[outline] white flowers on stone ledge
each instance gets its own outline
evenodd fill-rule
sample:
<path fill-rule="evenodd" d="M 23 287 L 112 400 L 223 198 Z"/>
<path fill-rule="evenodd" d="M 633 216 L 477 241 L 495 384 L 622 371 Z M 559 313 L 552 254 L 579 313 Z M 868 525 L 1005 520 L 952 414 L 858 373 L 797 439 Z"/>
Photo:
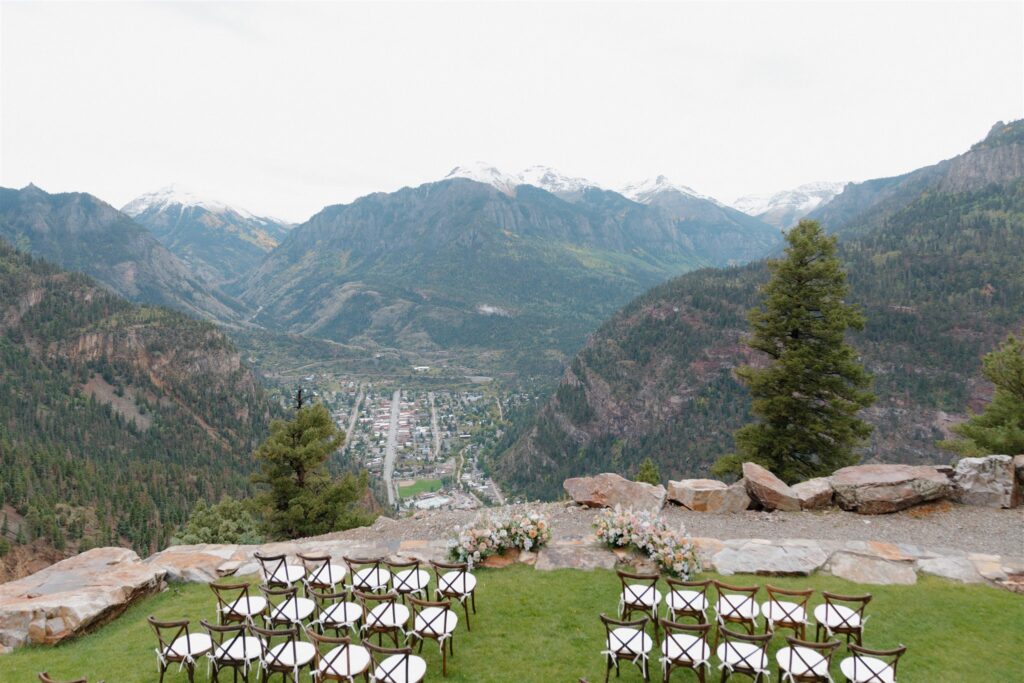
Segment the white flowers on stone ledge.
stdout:
<path fill-rule="evenodd" d="M 528 509 L 521 512 L 514 512 L 496 517 L 488 515 L 480 517 L 470 526 L 461 530 L 457 529 L 457 537 L 449 541 L 449 556 L 456 561 L 469 563 L 471 567 L 486 557 L 496 554 L 500 554 L 510 549 L 537 550 L 547 544 L 551 538 L 550 526 L 545 516 L 541 513 Z"/>
<path fill-rule="evenodd" d="M 612 509 L 604 509 L 594 518 L 597 538 L 612 547 L 630 547 L 645 554 L 657 564 L 661 570 L 684 579 L 701 571 L 700 563 L 693 546 L 682 525 L 678 531 L 671 531 L 662 519 L 648 511 L 636 511 L 631 508 L 623 510 L 619 505 Z"/>

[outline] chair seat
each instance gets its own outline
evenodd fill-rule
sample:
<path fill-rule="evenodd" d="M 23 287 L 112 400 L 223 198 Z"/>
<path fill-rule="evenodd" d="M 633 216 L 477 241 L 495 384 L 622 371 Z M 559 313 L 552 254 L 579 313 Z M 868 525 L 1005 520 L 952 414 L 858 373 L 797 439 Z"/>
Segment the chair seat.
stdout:
<path fill-rule="evenodd" d="M 661 603 L 661 593 L 657 589 L 650 586 L 638 585 L 627 585 L 623 590 L 622 594 L 623 602 L 627 605 L 652 608 Z"/>
<path fill-rule="evenodd" d="M 320 664 L 318 668 L 321 674 L 341 676 L 354 676 L 366 672 L 371 663 L 371 658 L 368 650 L 360 645 L 342 645 L 333 649 L 321 657 Z M 346 655 L 345 649 L 349 650 Z"/>
<path fill-rule="evenodd" d="M 667 636 L 661 645 L 662 656 L 676 662 L 685 662 L 696 663 L 710 659 L 710 648 L 705 638 L 683 633 L 672 633 Z"/>
<path fill-rule="evenodd" d="M 423 680 L 426 674 L 427 665 L 424 659 L 415 655 L 400 655 L 396 654 L 386 658 L 374 669 L 373 678 L 378 683 L 418 683 Z M 407 662 L 402 661 L 407 658 Z"/>
<path fill-rule="evenodd" d="M 727 599 L 720 596 L 716 604 L 715 612 L 722 618 L 727 618 L 748 620 L 753 621 L 759 614 L 759 609 L 757 604 L 751 597 L 739 597 L 731 596 Z"/>
<path fill-rule="evenodd" d="M 780 671 L 787 672 L 796 676 L 819 676 L 823 678 L 828 678 L 828 660 L 818 652 L 809 648 L 798 646 L 794 648 L 784 647 L 777 651 L 776 658 Z"/>
<path fill-rule="evenodd" d="M 458 616 L 451 610 L 439 607 L 425 607 L 414 619 L 414 632 L 421 634 L 426 634 L 435 637 L 452 633 L 456 628 L 458 621 Z"/>
<path fill-rule="evenodd" d="M 187 636 L 181 636 L 174 640 L 164 651 L 164 657 L 168 659 L 180 659 L 187 656 L 195 658 L 205 654 L 211 650 L 213 646 L 212 640 L 209 635 L 202 633 L 194 633 Z"/>
<path fill-rule="evenodd" d="M 476 577 L 468 572 L 463 572 L 456 570 L 441 575 L 438 582 L 438 589 L 443 593 L 462 595 L 468 595 L 474 591 L 477 583 Z"/>
<path fill-rule="evenodd" d="M 764 649 L 755 644 L 738 641 L 728 641 L 720 644 L 717 649 L 717 656 L 723 662 L 742 669 L 767 669 L 768 659 Z"/>
<path fill-rule="evenodd" d="M 300 565 L 284 565 L 278 567 L 271 577 L 267 578 L 266 583 L 271 584 L 293 584 L 303 579 L 306 573 L 304 567 Z"/>
<path fill-rule="evenodd" d="M 213 653 L 214 660 L 221 661 L 243 662 L 260 657 L 262 650 L 262 641 L 259 637 L 245 636 L 225 640 L 224 643 L 218 646 Z"/>
<path fill-rule="evenodd" d="M 861 617 L 857 612 L 847 607 L 840 605 L 831 605 L 823 604 L 815 607 L 814 612 L 815 621 L 820 624 L 826 625 L 831 628 L 841 627 L 858 628 L 861 626 Z"/>
<path fill-rule="evenodd" d="M 840 663 L 840 669 L 844 676 L 852 683 L 864 683 L 869 681 L 873 683 L 895 683 L 895 675 L 892 667 L 882 660 L 877 658 L 857 655 L 845 658 Z"/>
<path fill-rule="evenodd" d="M 772 622 L 799 623 L 806 623 L 807 619 L 806 613 L 803 607 L 796 603 L 780 601 L 767 601 L 762 603 L 760 608 L 762 613 L 768 621 Z"/>
<path fill-rule="evenodd" d="M 392 585 L 395 591 L 399 593 L 406 593 L 425 590 L 429 584 L 430 577 L 427 571 L 420 569 L 410 569 L 394 573 L 392 577 Z"/>
<path fill-rule="evenodd" d="M 352 585 L 358 590 L 364 590 L 375 591 L 386 587 L 390 580 L 391 576 L 390 572 L 386 569 L 375 567 L 367 567 L 356 572 L 353 576 Z"/>
<path fill-rule="evenodd" d="M 294 650 L 291 642 L 280 643 L 269 650 L 264 661 L 271 666 L 296 667 L 300 668 L 309 664 L 315 656 L 315 647 L 310 643 L 303 641 L 294 641 Z"/>
<path fill-rule="evenodd" d="M 343 565 L 329 563 L 325 563 L 309 573 L 306 579 L 309 584 L 316 587 L 333 587 L 343 582 L 347 574 L 347 568 Z"/>
<path fill-rule="evenodd" d="M 376 606 L 366 615 L 365 624 L 368 628 L 401 628 L 408 622 L 410 613 L 408 608 L 404 605 L 397 603 L 392 604 L 384 603 Z"/>
<path fill-rule="evenodd" d="M 267 600 L 261 596 L 251 596 L 247 598 L 242 596 L 222 608 L 223 614 L 228 615 L 247 617 L 252 617 L 262 613 L 267 608 Z"/>
<path fill-rule="evenodd" d="M 679 590 L 669 592 L 666 596 L 666 603 L 670 609 L 678 612 L 684 610 L 699 611 L 703 612 L 707 609 L 708 603 L 705 595 L 697 591 Z"/>
<path fill-rule="evenodd" d="M 334 603 L 322 611 L 321 618 L 321 623 L 326 626 L 337 625 L 341 625 L 346 626 L 355 622 L 362 618 L 363 614 L 363 609 L 360 604 L 351 602 Z"/>
<path fill-rule="evenodd" d="M 297 623 L 308 619 L 315 609 L 315 603 L 311 600 L 307 598 L 297 597 L 293 597 L 271 608 L 270 619 L 275 622 L 286 621 Z"/>
<path fill-rule="evenodd" d="M 606 642 L 607 649 L 612 652 L 622 654 L 637 655 L 649 652 L 653 646 L 653 640 L 644 632 L 638 629 L 627 627 L 620 627 L 611 631 Z"/>

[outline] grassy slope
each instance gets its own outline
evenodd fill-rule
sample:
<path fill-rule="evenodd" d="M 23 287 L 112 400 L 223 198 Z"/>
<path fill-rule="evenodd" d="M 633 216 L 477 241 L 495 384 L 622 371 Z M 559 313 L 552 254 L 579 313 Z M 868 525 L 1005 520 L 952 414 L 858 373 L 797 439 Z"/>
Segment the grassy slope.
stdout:
<path fill-rule="evenodd" d="M 613 572 L 564 570 L 546 573 L 518 566 L 509 569 L 479 571 L 478 614 L 474 616 L 472 633 L 460 624 L 447 680 L 456 683 L 496 683 L 516 680 L 566 682 L 585 676 L 592 682 L 603 680 L 601 612 L 614 613 L 619 585 Z M 903 642 L 909 649 L 901 665 L 900 683 L 980 680 L 993 681 L 1019 680 L 1020 654 L 1024 649 L 1024 597 L 981 586 L 966 586 L 930 577 L 911 587 L 869 587 L 875 598 L 869 606 L 865 646 L 883 649 Z M 213 594 L 203 585 L 179 585 L 127 611 L 120 619 L 96 633 L 55 648 L 26 648 L 0 658 L 0 680 L 16 683 L 34 681 L 36 672 L 46 669 L 60 677 L 88 676 L 90 681 L 129 683 L 155 680 L 154 638 L 144 620 L 149 613 L 161 619 L 213 617 Z M 771 578 L 772 583 L 790 587 L 810 587 L 846 593 L 863 593 L 867 588 L 831 577 Z M 439 680 L 440 660 L 436 647 L 429 643 L 424 648 L 429 680 Z M 731 583 L 765 583 L 765 577 L 733 576 Z M 640 681 L 639 671 L 623 668 L 622 681 Z M 672 680 L 693 680 L 692 674 L 676 673 Z M 185 681 L 185 673 L 169 675 L 167 681 Z M 205 664 L 195 680 L 206 682 Z M 773 640 L 773 651 L 784 640 L 780 635 Z M 773 655 L 772 680 L 777 680 Z M 811 605 L 821 602 L 817 595 Z"/>

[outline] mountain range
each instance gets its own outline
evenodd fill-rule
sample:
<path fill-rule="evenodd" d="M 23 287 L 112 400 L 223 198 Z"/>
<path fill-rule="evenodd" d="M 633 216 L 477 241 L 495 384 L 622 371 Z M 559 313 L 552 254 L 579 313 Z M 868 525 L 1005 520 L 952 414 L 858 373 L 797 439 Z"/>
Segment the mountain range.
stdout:
<path fill-rule="evenodd" d="M 826 204 L 843 191 L 846 183 L 838 182 L 814 182 L 801 185 L 793 189 L 781 191 L 768 195 L 747 195 L 739 198 L 732 203 L 733 207 L 778 228 L 784 229 L 792 226 L 817 208 Z"/>
<path fill-rule="evenodd" d="M 862 456 L 865 461 L 942 462 L 945 457 L 935 445 L 954 421 L 983 406 L 992 389 L 980 375 L 980 357 L 1024 319 L 1024 121 L 996 125 L 986 138 L 961 155 L 905 175 L 846 185 L 841 194 L 809 215 L 840 236 L 840 254 L 847 268 L 852 300 L 864 309 L 867 329 L 850 337 L 874 377 L 878 403 L 865 413 L 876 429 Z M 749 419 L 749 395 L 732 374 L 737 365 L 757 360 L 743 342 L 747 329 L 746 312 L 758 303 L 757 287 L 768 278 L 764 261 L 737 268 L 700 270 L 663 283 L 627 305 L 596 331 L 570 363 L 552 397 L 535 413 L 521 417 L 489 457 L 489 469 L 512 490 L 530 497 L 557 497 L 565 477 L 604 471 L 634 473 L 643 458 L 653 458 L 665 479 L 706 476 L 711 462 L 732 449 L 732 431 Z"/>

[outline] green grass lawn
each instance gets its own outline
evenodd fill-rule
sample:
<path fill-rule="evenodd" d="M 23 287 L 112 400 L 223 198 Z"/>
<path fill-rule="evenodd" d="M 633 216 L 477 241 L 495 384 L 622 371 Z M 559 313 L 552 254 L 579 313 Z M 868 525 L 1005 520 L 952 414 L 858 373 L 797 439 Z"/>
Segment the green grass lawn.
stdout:
<path fill-rule="evenodd" d="M 414 497 L 420 493 L 436 491 L 441 489 L 442 483 L 440 479 L 420 479 L 407 486 L 403 486 L 399 487 L 399 495 L 403 498 L 409 498 Z"/>
<path fill-rule="evenodd" d="M 460 621 L 447 680 L 453 683 L 534 682 L 572 683 L 585 676 L 593 683 L 603 681 L 604 665 L 600 653 L 604 631 L 597 615 L 615 613 L 619 586 L 614 572 L 564 570 L 542 573 L 522 565 L 503 569 L 479 571 L 478 610 L 469 633 Z M 904 643 L 909 649 L 900 665 L 900 682 L 1021 681 L 1024 646 L 1024 597 L 977 584 L 969 586 L 929 577 L 912 586 L 861 586 L 831 577 L 818 576 L 807 578 L 769 578 L 770 582 L 786 587 L 811 587 L 849 594 L 870 591 L 875 597 L 868 607 L 865 646 L 884 649 Z M 81 676 L 113 683 L 156 681 L 155 639 L 144 619 L 150 614 L 165 620 L 187 617 L 197 625 L 200 618 L 213 619 L 215 601 L 205 585 L 177 584 L 165 592 L 129 609 L 121 618 L 94 633 L 59 646 L 25 648 L 0 657 L 0 681 L 11 683 L 34 682 L 36 673 L 48 669 L 51 674 L 68 679 Z M 440 658 L 435 644 L 428 642 L 424 648 L 429 680 L 440 680 Z M 765 583 L 766 577 L 732 576 L 730 583 Z M 623 667 L 622 681 L 642 680 L 636 668 Z M 691 672 L 675 672 L 673 681 L 696 681 Z M 167 677 L 168 682 L 188 680 L 174 668 Z M 785 643 L 781 634 L 773 640 L 773 651 Z M 195 680 L 207 682 L 205 663 Z M 777 681 L 773 653 L 771 681 Z M 846 652 L 839 648 L 836 664 Z M 718 681 L 717 669 L 710 680 Z M 834 676 L 841 681 L 836 665 Z"/>

